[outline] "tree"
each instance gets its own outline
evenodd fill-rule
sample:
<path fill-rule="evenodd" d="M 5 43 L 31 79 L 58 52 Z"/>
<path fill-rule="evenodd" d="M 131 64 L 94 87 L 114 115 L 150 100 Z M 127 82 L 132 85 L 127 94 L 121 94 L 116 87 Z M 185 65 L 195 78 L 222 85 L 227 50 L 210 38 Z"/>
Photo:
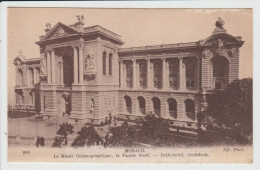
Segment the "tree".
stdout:
<path fill-rule="evenodd" d="M 78 131 L 78 135 L 75 139 L 72 144 L 72 146 L 78 146 L 82 147 L 86 145 L 89 146 L 100 143 L 102 140 L 98 133 L 96 131 L 93 126 L 88 127 L 84 126 L 84 128 L 83 126 L 79 132 Z"/>
<path fill-rule="evenodd" d="M 57 131 L 57 135 L 59 135 L 63 137 L 58 137 L 56 136 L 54 139 L 54 143 L 53 141 L 52 147 L 61 147 L 62 141 L 64 141 L 64 145 L 67 145 L 67 137 L 68 135 L 73 133 L 74 132 L 73 130 L 73 126 L 70 124 L 66 122 L 66 123 L 61 124 L 59 130 Z"/>
<path fill-rule="evenodd" d="M 248 136 L 252 135 L 252 79 L 248 78 L 247 79 L 237 80 L 233 82 L 224 90 L 217 91 L 211 94 L 207 97 L 208 103 L 207 111 L 200 113 L 199 118 L 199 122 L 202 124 L 206 124 L 210 126 L 216 125 L 220 126 L 224 125 L 230 128 L 234 131 L 239 131 L 240 135 L 244 135 Z"/>
<path fill-rule="evenodd" d="M 61 124 L 59 130 L 58 129 L 57 134 L 63 136 L 65 138 L 69 135 L 67 134 L 71 134 L 75 131 L 73 131 L 73 126 L 70 124 L 66 122 L 66 123 Z"/>
<path fill-rule="evenodd" d="M 159 145 L 164 142 L 166 142 L 162 140 L 165 139 L 170 132 L 169 128 L 170 128 L 168 121 L 160 117 L 159 117 L 155 114 L 149 113 L 151 114 L 147 114 L 139 123 L 140 125 L 140 128 L 145 136 L 152 139 L 153 144 L 158 145 Z"/>
<path fill-rule="evenodd" d="M 113 146 L 117 146 L 117 147 L 121 146 L 126 147 L 131 147 L 133 144 L 134 135 L 135 131 L 133 128 L 134 127 L 129 126 L 127 122 L 125 122 L 119 127 L 113 127 L 111 130 L 112 135 L 110 139 L 110 144 Z"/>

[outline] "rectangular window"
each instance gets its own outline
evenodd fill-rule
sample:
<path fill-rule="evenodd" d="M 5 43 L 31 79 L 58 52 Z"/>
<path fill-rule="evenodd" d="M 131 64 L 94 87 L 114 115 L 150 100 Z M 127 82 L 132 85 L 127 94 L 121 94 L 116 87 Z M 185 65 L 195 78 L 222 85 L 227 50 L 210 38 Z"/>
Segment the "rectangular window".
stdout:
<path fill-rule="evenodd" d="M 146 63 L 140 63 L 139 65 L 139 69 L 140 75 L 139 73 L 140 78 L 139 76 L 140 87 L 146 88 L 147 84 L 146 86 L 147 68 Z"/>
<path fill-rule="evenodd" d="M 154 65 L 154 87 L 157 88 L 161 88 L 161 83 L 162 73 L 161 75 L 162 71 L 162 68 L 161 63 L 157 62 L 155 62 Z"/>
<path fill-rule="evenodd" d="M 131 64 L 127 64 L 126 67 L 126 81 L 127 87 L 132 87 L 133 85 L 133 65 Z"/>
<path fill-rule="evenodd" d="M 186 63 L 186 86 L 187 88 L 191 88 L 191 89 L 195 87 L 195 63 L 191 62 L 187 62 L 189 63 Z"/>
<path fill-rule="evenodd" d="M 169 64 L 169 87 L 172 88 L 177 89 L 178 87 L 177 88 L 178 84 L 178 62 L 176 61 L 171 61 Z"/>

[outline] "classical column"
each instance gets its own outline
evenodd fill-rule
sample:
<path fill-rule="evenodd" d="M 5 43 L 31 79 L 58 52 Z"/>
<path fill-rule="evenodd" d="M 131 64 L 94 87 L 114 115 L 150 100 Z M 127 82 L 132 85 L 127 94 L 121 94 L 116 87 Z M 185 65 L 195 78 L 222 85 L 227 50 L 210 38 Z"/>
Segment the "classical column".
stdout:
<path fill-rule="evenodd" d="M 146 76 L 147 80 L 147 88 L 150 88 L 151 86 L 151 73 L 150 75 L 151 68 L 150 59 L 146 59 L 147 63 L 147 78 Z"/>
<path fill-rule="evenodd" d="M 132 67 L 133 65 L 133 77 L 131 78 L 133 78 L 132 82 L 133 80 L 133 88 L 136 88 L 136 59 L 134 59 L 132 60 L 133 64 Z"/>
<path fill-rule="evenodd" d="M 136 88 L 139 88 L 140 86 L 140 73 L 139 64 L 140 63 L 136 62 Z"/>
<path fill-rule="evenodd" d="M 119 62 L 120 66 L 120 88 L 123 88 L 123 61 L 121 61 Z"/>
<path fill-rule="evenodd" d="M 196 74 L 197 72 L 196 81 L 196 87 L 199 92 L 200 89 L 200 75 L 201 77 L 200 70 L 200 58 L 198 57 L 196 57 L 197 64 L 196 67 Z"/>
<path fill-rule="evenodd" d="M 76 46 L 73 46 L 74 56 L 73 55 L 74 61 L 74 84 L 78 84 L 78 73 L 79 75 L 78 70 L 78 55 Z"/>
<path fill-rule="evenodd" d="M 123 78 L 123 82 L 122 87 L 125 88 L 126 88 L 126 66 L 122 61 L 123 65 L 123 75 L 122 73 Z"/>
<path fill-rule="evenodd" d="M 56 58 L 54 49 L 52 49 L 51 52 L 51 56 L 52 62 L 51 60 L 52 68 L 52 84 L 55 84 L 56 82 Z"/>
<path fill-rule="evenodd" d="M 106 75 L 109 75 L 109 54 L 111 53 L 107 53 L 106 56 Z"/>
<path fill-rule="evenodd" d="M 63 62 L 60 63 L 61 68 L 60 72 L 61 70 L 61 84 L 64 85 L 64 81 L 63 68 Z"/>
<path fill-rule="evenodd" d="M 165 84 L 166 82 L 165 87 L 167 89 L 169 89 L 169 62 L 166 62 L 166 66 L 165 77 Z"/>
<path fill-rule="evenodd" d="M 51 62 L 50 51 L 46 51 L 47 55 L 47 83 L 50 84 L 51 84 Z"/>
<path fill-rule="evenodd" d="M 183 57 L 179 57 L 179 88 L 180 90 L 184 90 L 184 85 L 185 75 L 182 73 L 184 72 L 183 69 Z"/>
<path fill-rule="evenodd" d="M 165 89 L 166 87 L 166 58 L 162 58 L 162 62 L 163 60 L 162 65 L 162 80 L 163 78 L 162 85 L 162 89 Z"/>
<path fill-rule="evenodd" d="M 83 44 L 80 44 L 79 47 L 79 80 L 80 84 L 83 84 L 83 63 L 84 65 L 83 60 Z"/>
<path fill-rule="evenodd" d="M 27 74 L 27 86 L 31 86 L 31 80 L 30 77 L 31 79 L 30 74 L 30 70 L 28 66 L 26 70 Z"/>

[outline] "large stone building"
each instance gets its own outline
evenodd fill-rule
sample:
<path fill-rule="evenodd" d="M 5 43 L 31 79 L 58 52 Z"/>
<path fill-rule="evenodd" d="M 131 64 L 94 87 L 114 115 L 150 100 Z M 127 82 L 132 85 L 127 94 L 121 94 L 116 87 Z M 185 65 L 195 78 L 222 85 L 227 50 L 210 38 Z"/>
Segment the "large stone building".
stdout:
<path fill-rule="evenodd" d="M 216 28 L 208 38 L 195 42 L 126 48 L 121 48 L 123 43 L 120 36 L 100 26 L 84 27 L 84 16 L 78 16 L 78 22 L 72 25 L 57 24 L 51 28 L 50 24 L 46 24 L 46 35 L 40 36 L 40 40 L 36 43 L 40 48 L 40 58 L 34 59 L 25 59 L 21 54 L 15 59 L 16 71 L 16 105 L 34 107 L 46 117 L 68 115 L 70 122 L 88 122 L 96 124 L 104 123 L 110 116 L 126 119 L 135 119 L 148 113 L 152 112 L 163 118 L 171 120 L 171 123 L 177 126 L 183 126 L 196 127 L 197 114 L 207 106 L 206 96 L 210 91 L 224 88 L 234 80 L 238 79 L 239 69 L 239 49 L 243 44 L 242 37 L 229 35 L 223 27 L 224 21 L 219 18 L 216 22 Z"/>

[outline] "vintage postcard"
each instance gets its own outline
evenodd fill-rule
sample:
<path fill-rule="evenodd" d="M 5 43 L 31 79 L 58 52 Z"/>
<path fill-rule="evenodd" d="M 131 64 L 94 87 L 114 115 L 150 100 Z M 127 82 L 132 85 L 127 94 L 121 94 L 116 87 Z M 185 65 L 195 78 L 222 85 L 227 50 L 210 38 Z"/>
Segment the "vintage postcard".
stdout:
<path fill-rule="evenodd" d="M 253 9 L 198 9 L 191 8 L 181 9 L 167 8 L 163 9 L 107 8 L 63 8 L 9 7 L 7 11 L 8 101 L 8 129 L 7 133 L 8 139 L 7 157 L 9 162 L 50 162 L 113 163 L 226 163 L 253 164 L 253 91 L 252 87 L 253 69 Z"/>

